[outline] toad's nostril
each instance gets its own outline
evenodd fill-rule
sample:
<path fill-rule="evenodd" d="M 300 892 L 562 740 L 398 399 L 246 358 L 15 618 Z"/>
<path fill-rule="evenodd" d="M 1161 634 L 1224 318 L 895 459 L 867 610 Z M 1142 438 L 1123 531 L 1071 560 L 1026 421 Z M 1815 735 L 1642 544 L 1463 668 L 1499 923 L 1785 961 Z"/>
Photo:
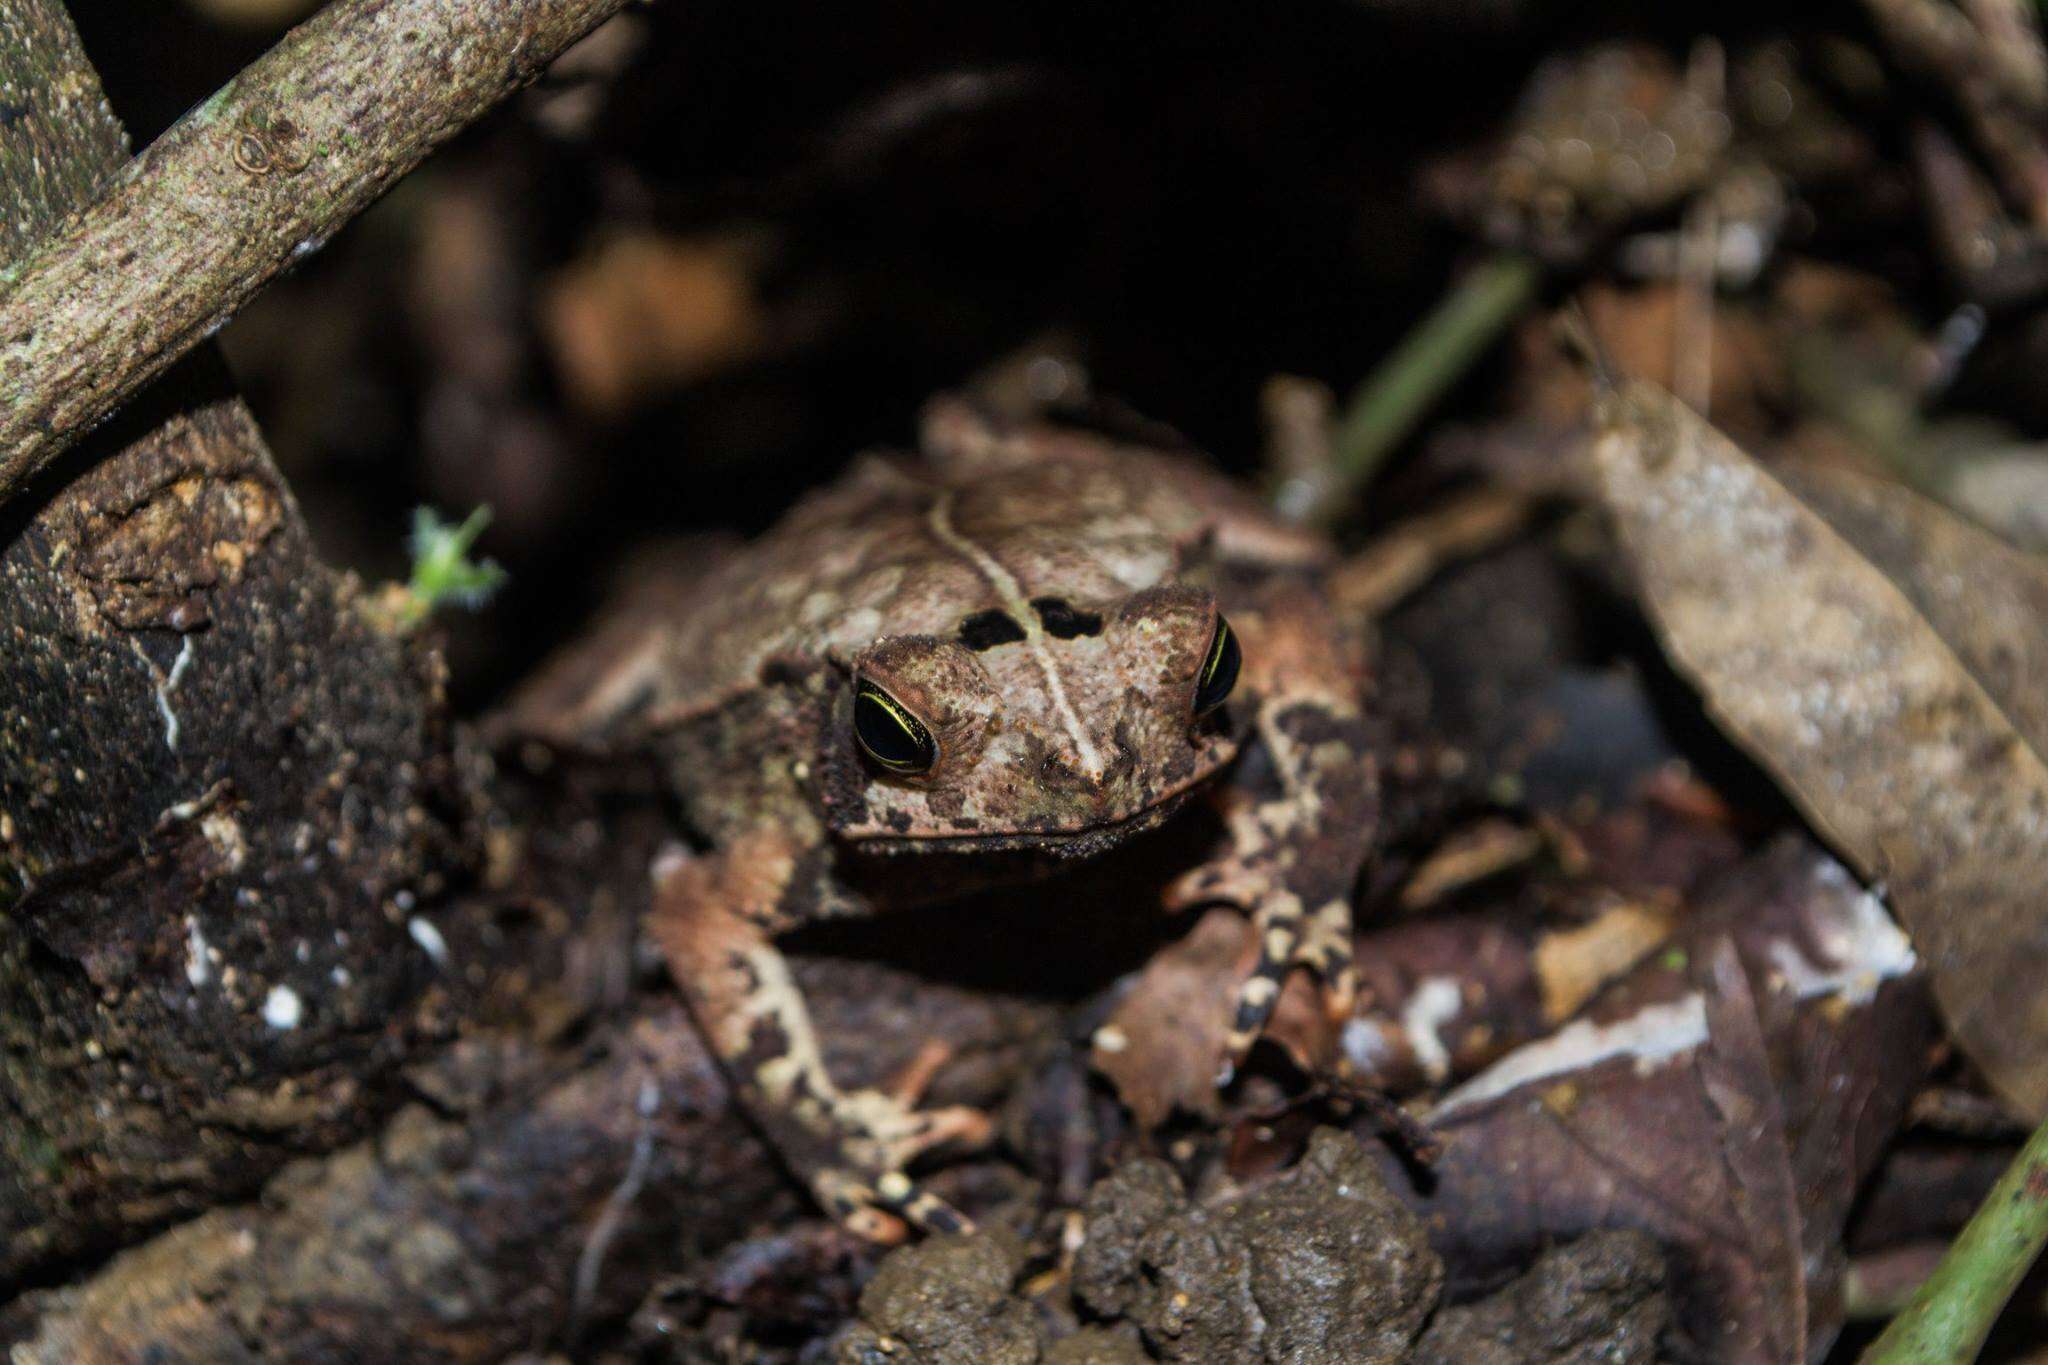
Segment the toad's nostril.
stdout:
<path fill-rule="evenodd" d="M 1049 753 L 1040 762 L 1040 781 L 1046 784 L 1099 793 L 1115 773 L 1128 765 L 1114 762 L 1104 764 L 1099 758 L 1093 764 L 1084 755 Z"/>

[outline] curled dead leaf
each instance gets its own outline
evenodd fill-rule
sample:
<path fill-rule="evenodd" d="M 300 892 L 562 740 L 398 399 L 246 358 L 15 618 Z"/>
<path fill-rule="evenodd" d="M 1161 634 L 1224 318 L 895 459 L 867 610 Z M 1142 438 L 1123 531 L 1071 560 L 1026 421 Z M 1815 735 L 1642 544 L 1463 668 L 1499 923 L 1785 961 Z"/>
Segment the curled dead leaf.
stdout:
<path fill-rule="evenodd" d="M 1141 1127 L 1156 1128 L 1176 1110 L 1211 1117 L 1219 1113 L 1215 1081 L 1237 987 L 1256 959 L 1258 946 L 1249 920 L 1231 908 L 1209 910 L 1183 939 L 1154 956 L 1093 1040 L 1092 1063 L 1110 1081 Z M 1303 972 L 1289 979 L 1267 1034 L 1311 1072 L 1327 1066 L 1334 1056 L 1336 1035 Z"/>
<path fill-rule="evenodd" d="M 1693 1358 L 1788 1365 L 1820 1357 L 1841 1325 L 1842 1231 L 1854 1196 L 1900 1122 L 1927 1061 L 1932 1014 L 1910 947 L 1883 909 L 1839 864 L 1800 841 L 1785 841 L 1726 875 L 1663 949 L 1603 990 L 1571 1024 L 1515 1050 L 1445 1097 L 1428 1119 L 1446 1143 L 1443 1157 L 1414 1187 L 1458 1292 L 1487 1286 L 1543 1248 L 1603 1227 L 1650 1232 L 1672 1252 L 1674 1309 Z"/>
<path fill-rule="evenodd" d="M 1717 721 L 1762 764 L 1866 878 L 1884 884 L 1932 975 L 1935 994 L 1951 1030 L 2004 1095 L 2036 1119 L 2048 1114 L 2048 902 L 2048 687 L 2048 569 L 1906 490 L 1841 470 L 1769 472 L 1661 389 L 1631 383 L 1607 397 L 1593 451 L 1601 488 L 1638 573 L 1643 597 L 1673 663 L 1698 686 Z"/>

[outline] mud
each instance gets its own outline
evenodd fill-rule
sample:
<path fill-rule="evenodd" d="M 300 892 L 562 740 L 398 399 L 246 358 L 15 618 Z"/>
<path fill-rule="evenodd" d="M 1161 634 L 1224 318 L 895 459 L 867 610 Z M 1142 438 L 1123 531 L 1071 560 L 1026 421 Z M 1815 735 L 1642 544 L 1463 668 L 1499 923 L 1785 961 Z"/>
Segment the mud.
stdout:
<path fill-rule="evenodd" d="M 1647 1365 L 1657 1360 L 1657 1344 L 1672 1317 L 1665 1291 L 1665 1257 L 1653 1239 L 1635 1231 L 1597 1231 L 1540 1257 L 1527 1273 L 1485 1300 L 1440 1311 L 1410 1358 L 1413 1365 Z"/>

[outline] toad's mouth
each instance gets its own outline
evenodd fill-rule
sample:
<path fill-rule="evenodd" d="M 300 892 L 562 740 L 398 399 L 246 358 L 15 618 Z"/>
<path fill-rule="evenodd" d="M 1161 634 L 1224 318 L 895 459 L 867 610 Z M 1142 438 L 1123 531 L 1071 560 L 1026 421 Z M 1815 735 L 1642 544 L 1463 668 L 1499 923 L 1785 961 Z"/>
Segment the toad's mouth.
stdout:
<path fill-rule="evenodd" d="M 895 834 L 886 830 L 843 832 L 840 837 L 855 853 L 884 856 L 931 853 L 953 854 L 1031 852 L 1067 861 L 1095 857 L 1133 837 L 1158 827 L 1173 816 L 1203 780 L 1188 783 L 1137 811 L 1114 820 L 1067 828 L 1021 828 L 997 831 L 912 835 Z"/>

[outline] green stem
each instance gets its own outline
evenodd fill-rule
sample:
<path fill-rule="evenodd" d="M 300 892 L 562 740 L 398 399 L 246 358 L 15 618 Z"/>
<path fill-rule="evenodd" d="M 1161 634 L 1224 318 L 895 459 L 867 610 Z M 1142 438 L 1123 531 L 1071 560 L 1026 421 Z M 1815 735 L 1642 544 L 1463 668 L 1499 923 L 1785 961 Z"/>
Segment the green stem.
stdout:
<path fill-rule="evenodd" d="M 2037 1129 L 1911 1301 L 1861 1359 L 1861 1365 L 1962 1365 L 1976 1358 L 1997 1317 L 2048 1240 L 2048 1122 Z"/>
<path fill-rule="evenodd" d="M 1534 300 L 1541 273 L 1535 261 L 1523 255 L 1508 253 L 1495 256 L 1475 267 L 1354 394 L 1334 433 L 1334 461 L 1339 479 L 1352 492 L 1368 483 L 1388 454 L 1498 336 Z"/>

